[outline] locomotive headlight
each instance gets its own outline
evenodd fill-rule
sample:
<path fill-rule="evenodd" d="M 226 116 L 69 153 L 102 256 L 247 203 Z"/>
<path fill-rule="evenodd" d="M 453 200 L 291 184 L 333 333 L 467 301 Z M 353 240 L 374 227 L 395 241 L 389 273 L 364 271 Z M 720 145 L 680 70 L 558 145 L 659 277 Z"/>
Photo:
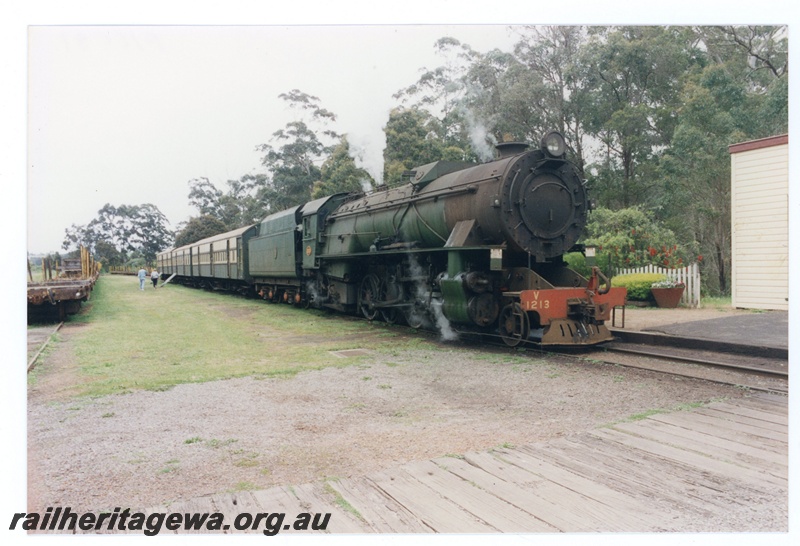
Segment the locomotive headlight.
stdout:
<path fill-rule="evenodd" d="M 566 144 L 562 135 L 556 131 L 551 131 L 542 138 L 541 145 L 542 150 L 552 157 L 558 157 L 563 156 L 566 151 Z"/>

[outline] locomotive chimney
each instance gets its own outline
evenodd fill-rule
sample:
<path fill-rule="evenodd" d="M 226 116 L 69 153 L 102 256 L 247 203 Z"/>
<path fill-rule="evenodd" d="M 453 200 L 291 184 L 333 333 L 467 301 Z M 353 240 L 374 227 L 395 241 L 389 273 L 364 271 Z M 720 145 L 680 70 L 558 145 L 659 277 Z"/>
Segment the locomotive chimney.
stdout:
<path fill-rule="evenodd" d="M 497 159 L 501 159 L 520 154 L 526 151 L 529 145 L 523 142 L 503 142 L 497 144 L 495 147 L 497 154 Z"/>

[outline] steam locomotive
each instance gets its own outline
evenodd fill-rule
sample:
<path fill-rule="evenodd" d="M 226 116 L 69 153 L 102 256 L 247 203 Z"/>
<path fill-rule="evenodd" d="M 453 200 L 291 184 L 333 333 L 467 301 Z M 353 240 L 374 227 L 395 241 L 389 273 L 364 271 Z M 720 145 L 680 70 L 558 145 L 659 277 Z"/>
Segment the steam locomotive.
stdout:
<path fill-rule="evenodd" d="M 615 307 L 625 305 L 626 289 L 613 287 L 596 267 L 588 280 L 566 266 L 562 256 L 573 249 L 587 222 L 590 205 L 585 186 L 577 168 L 566 159 L 566 142 L 561 134 L 552 130 L 543 137 L 537 150 L 520 143 L 499 144 L 497 160 L 482 164 L 439 161 L 406 172 L 411 181 L 403 186 L 362 194 L 335 194 L 270 215 L 258 223 L 158 254 L 158 271 L 182 284 L 253 294 L 269 301 L 361 314 L 369 320 L 404 321 L 413 328 L 433 328 L 444 325 L 456 331 L 499 336 L 509 347 L 530 341 L 545 345 L 592 345 L 613 339 L 606 325 Z"/>

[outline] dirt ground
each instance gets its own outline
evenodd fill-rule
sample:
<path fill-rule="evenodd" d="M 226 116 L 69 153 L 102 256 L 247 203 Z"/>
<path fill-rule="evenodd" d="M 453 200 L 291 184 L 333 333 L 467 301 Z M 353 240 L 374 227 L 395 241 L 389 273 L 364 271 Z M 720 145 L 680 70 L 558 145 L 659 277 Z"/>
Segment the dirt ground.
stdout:
<path fill-rule="evenodd" d="M 461 343 L 438 344 L 434 349 L 388 354 L 371 353 L 349 366 L 304 372 L 286 380 L 242 378 L 181 385 L 162 392 L 144 391 L 93 398 L 74 396 L 74 385 L 81 381 L 72 352 L 72 341 L 86 326 L 66 326 L 37 371 L 37 379 L 28 394 L 29 511 L 68 504 L 73 510 L 100 511 L 121 507 L 142 508 L 215 493 L 311 482 L 320 479 L 361 475 L 411 461 L 513 444 L 519 445 L 582 432 L 653 409 L 670 409 L 682 404 L 742 396 L 739 390 L 718 385 L 573 359 L 466 346 Z"/>

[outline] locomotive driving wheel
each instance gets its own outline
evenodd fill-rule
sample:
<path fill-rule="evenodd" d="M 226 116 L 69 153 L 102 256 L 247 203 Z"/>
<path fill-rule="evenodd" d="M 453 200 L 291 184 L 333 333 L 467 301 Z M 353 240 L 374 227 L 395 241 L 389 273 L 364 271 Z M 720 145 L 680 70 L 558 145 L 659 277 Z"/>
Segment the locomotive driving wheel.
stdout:
<path fill-rule="evenodd" d="M 361 281 L 359 292 L 359 306 L 363 315 L 369 320 L 374 320 L 380 311 L 374 305 L 380 301 L 380 282 L 377 276 L 373 274 L 367 274 Z"/>
<path fill-rule="evenodd" d="M 402 288 L 395 280 L 394 276 L 384 277 L 380 285 L 379 295 L 380 301 L 384 302 L 399 301 L 402 295 Z M 399 312 L 397 307 L 390 307 L 379 310 L 384 321 L 390 324 L 396 323 L 399 317 Z"/>
<path fill-rule="evenodd" d="M 519 303 L 514 302 L 505 306 L 500 313 L 499 322 L 499 329 L 501 337 L 508 347 L 515 347 L 526 340 L 530 332 L 530 325 L 527 315 L 522 309 Z"/>
<path fill-rule="evenodd" d="M 414 300 L 412 303 L 403 309 L 404 315 L 407 325 L 413 329 L 423 329 L 427 323 L 427 313 L 422 303 L 418 300 Z"/>

